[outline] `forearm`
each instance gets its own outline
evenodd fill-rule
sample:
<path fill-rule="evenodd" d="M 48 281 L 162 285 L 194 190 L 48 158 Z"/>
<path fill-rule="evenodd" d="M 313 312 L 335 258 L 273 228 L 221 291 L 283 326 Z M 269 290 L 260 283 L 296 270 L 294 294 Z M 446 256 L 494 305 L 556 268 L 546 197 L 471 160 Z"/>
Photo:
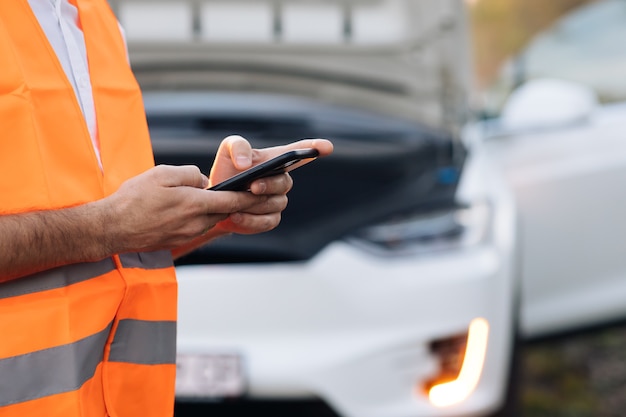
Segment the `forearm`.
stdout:
<path fill-rule="evenodd" d="M 101 205 L 97 202 L 66 209 L 32 212 L 20 214 L 0 216 L 0 283 L 61 265 L 89 261 L 96 261 L 112 255 L 105 233 L 106 213 Z"/>
<path fill-rule="evenodd" d="M 0 216 L 0 283 L 61 265 L 100 260 L 118 253 L 170 249 L 175 257 L 179 257 L 220 236 L 232 233 L 258 233 L 269 230 L 277 225 L 287 201 L 285 194 L 292 184 L 288 175 L 263 180 L 265 185 L 257 194 L 244 192 L 210 192 L 205 190 L 209 181 L 196 167 L 188 166 L 179 167 L 160 165 L 124 182 L 117 191 L 104 199 L 71 208 Z"/>

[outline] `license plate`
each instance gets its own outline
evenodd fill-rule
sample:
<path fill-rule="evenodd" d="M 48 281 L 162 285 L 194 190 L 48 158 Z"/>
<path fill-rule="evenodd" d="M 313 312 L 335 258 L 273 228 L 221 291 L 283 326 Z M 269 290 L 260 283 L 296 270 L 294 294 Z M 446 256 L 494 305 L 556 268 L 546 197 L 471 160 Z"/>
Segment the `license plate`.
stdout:
<path fill-rule="evenodd" d="M 217 353 L 215 354 L 177 354 L 177 362 L 176 393 L 178 397 L 187 398 L 193 398 L 216 399 L 238 397 L 244 394 L 246 386 L 245 382 L 242 357 L 238 354 L 230 353 Z"/>

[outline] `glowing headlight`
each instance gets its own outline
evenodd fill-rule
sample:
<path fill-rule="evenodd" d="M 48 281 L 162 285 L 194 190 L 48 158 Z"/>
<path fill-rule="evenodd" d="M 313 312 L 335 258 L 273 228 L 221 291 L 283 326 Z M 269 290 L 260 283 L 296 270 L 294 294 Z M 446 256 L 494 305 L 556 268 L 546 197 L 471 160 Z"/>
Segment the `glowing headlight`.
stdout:
<path fill-rule="evenodd" d="M 489 232 L 491 213 L 490 206 L 486 203 L 482 202 L 464 206 L 451 207 L 441 210 L 397 217 L 389 221 L 362 229 L 348 239 L 352 244 L 381 255 L 401 255 L 450 249 L 475 245 L 483 241 Z"/>
<path fill-rule="evenodd" d="M 489 331 L 489 324 L 484 318 L 476 318 L 470 325 L 467 338 L 466 346 L 460 371 L 456 379 L 435 384 L 429 389 L 428 395 L 432 404 L 438 407 L 445 407 L 460 403 L 466 399 L 472 394 L 478 383 L 482 372 L 486 354 Z"/>

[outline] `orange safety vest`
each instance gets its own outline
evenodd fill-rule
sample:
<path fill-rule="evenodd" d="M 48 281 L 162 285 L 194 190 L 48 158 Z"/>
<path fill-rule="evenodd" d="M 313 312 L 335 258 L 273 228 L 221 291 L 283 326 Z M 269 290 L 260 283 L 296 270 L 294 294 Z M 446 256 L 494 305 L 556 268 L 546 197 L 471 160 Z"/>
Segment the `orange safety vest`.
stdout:
<path fill-rule="evenodd" d="M 177 289 L 171 254 L 167 252 L 122 254 L 97 262 L 68 265 L 0 284 L 0 416 L 103 417 L 172 416 L 174 399 L 176 310 Z M 0 5 L 0 215 L 70 207 L 103 198 L 117 190 L 122 182 L 150 168 L 154 164 L 140 91 L 127 62 L 125 45 L 114 16 L 105 0 L 75 0 L 84 33 L 94 95 L 103 171 L 99 166 L 85 121 L 73 90 L 53 50 L 26 0 L 1 0 Z"/>

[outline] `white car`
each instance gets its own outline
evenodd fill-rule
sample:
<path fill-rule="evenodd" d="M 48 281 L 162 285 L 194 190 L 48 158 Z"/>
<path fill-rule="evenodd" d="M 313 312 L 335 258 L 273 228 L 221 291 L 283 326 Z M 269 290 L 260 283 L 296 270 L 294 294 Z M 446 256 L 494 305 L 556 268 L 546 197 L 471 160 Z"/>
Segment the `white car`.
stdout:
<path fill-rule="evenodd" d="M 498 119 L 480 124 L 470 137 L 480 137 L 481 147 L 500 168 L 515 195 L 521 227 L 520 331 L 525 338 L 541 337 L 623 319 L 626 315 L 626 260 L 624 249 L 626 230 L 626 126 L 626 50 L 622 41 L 626 35 L 626 8 L 621 0 L 601 0 L 579 8 L 559 20 L 553 27 L 537 36 L 503 74 L 501 86 L 524 81 L 510 96 Z"/>
<path fill-rule="evenodd" d="M 497 122 L 466 124 L 472 79 L 465 3 L 456 0 L 220 1 L 111 1 L 127 34 L 132 65 L 142 86 L 157 162 L 178 164 L 193 163 L 207 171 L 220 139 L 232 133 L 244 134 L 255 146 L 267 146 L 305 137 L 327 137 L 335 142 L 336 153 L 293 172 L 295 186 L 280 227 L 264 235 L 225 237 L 178 262 L 179 298 L 177 416 L 193 411 L 214 413 L 240 404 L 277 405 L 270 414 L 277 415 L 281 405 L 323 404 L 329 414 L 347 417 L 375 417 L 511 415 L 509 390 L 519 336 L 541 336 L 625 314 L 624 293 L 615 288 L 626 269 L 617 244 L 625 231 L 620 216 L 624 196 L 619 187 L 626 153 L 615 152 L 619 131 L 604 148 L 589 133 L 598 126 L 587 119 L 588 133 L 577 127 L 553 129 L 555 117 L 538 127 L 524 102 L 533 95 L 520 92 L 522 106 L 511 102 L 506 117 Z M 566 90 L 583 102 L 572 113 L 595 101 L 565 86 Z M 589 243 L 604 251 L 589 257 Z M 580 155 L 576 143 L 589 152 Z M 604 170 L 606 178 L 590 174 Z"/>

